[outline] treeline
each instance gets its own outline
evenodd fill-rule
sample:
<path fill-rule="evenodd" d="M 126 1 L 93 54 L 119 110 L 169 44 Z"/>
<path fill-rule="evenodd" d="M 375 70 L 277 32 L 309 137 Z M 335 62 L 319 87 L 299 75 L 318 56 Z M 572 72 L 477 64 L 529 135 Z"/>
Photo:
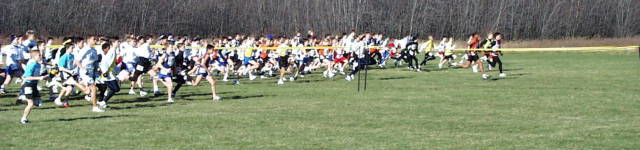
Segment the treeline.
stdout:
<path fill-rule="evenodd" d="M 603 37 L 622 37 L 640 34 L 640 0 L 0 0 L 0 32 L 3 36 L 22 33 L 28 29 L 35 29 L 40 35 L 57 36 L 93 34 L 110 35 L 121 35 L 125 33 L 156 34 L 171 32 L 178 35 L 220 36 L 239 33 L 246 34 L 290 34 L 297 31 L 313 30 L 318 34 L 334 34 L 353 30 L 385 33 L 390 36 L 401 36 L 410 34 L 422 36 L 432 34 L 437 36 L 450 35 L 461 37 L 473 32 L 481 32 L 496 31 L 504 33 L 508 39 L 529 39 L 596 36 Z"/>

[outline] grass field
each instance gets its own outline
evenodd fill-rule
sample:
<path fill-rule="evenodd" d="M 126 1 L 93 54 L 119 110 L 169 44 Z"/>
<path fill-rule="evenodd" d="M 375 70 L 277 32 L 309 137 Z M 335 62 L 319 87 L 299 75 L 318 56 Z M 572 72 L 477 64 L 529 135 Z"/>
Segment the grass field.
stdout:
<path fill-rule="evenodd" d="M 146 98 L 127 95 L 125 90 L 115 97 L 106 113 L 92 113 L 87 102 L 83 100 L 73 100 L 71 108 L 55 108 L 52 102 L 46 102 L 43 108 L 36 108 L 30 117 L 31 124 L 23 125 L 18 123 L 24 105 L 14 105 L 15 96 L 3 95 L 0 101 L 0 149 L 640 149 L 640 62 L 637 53 L 521 53 L 502 56 L 508 78 L 493 80 L 482 80 L 479 73 L 471 73 L 470 69 L 447 69 L 418 73 L 400 69 L 369 70 L 368 88 L 366 92 L 356 93 L 357 82 L 347 82 L 342 77 L 335 79 L 324 79 L 317 73 L 282 86 L 275 86 L 275 80 L 242 81 L 242 85 L 236 86 L 220 83 L 218 89 L 224 101 L 212 102 L 207 86 L 183 88 L 175 104 L 165 104 L 166 97 L 156 97 Z M 492 77 L 497 77 L 497 72 L 492 72 Z M 8 91 L 17 91 L 15 86 Z M 434 68 L 433 61 L 428 68 Z"/>

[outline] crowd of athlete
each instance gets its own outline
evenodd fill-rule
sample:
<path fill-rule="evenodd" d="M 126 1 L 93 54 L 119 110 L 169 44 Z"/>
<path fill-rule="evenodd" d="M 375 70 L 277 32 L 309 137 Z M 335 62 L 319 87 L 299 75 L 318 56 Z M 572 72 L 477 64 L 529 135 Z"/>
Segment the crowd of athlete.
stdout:
<path fill-rule="evenodd" d="M 174 36 L 169 33 L 158 37 L 129 34 L 119 37 L 93 36 L 63 38 L 62 46 L 53 46 L 53 39 L 39 40 L 36 33 L 30 30 L 24 35 L 10 37 L 9 44 L 2 46 L 0 64 L 3 70 L 0 74 L 0 94 L 6 94 L 5 86 L 9 86 L 14 79 L 21 87 L 17 92 L 19 102 L 27 102 L 20 123 L 28 123 L 27 118 L 32 108 L 43 105 L 40 98 L 40 79 L 48 91 L 54 104 L 63 107 L 69 107 L 69 97 L 74 94 L 83 94 L 92 105 L 92 112 L 104 112 L 108 102 L 121 88 L 121 83 L 130 82 L 129 94 L 145 96 L 151 91 L 144 90 L 145 76 L 152 82 L 154 96 L 166 95 L 168 103 L 172 103 L 182 85 L 198 86 L 203 79 L 210 84 L 212 100 L 217 101 L 222 99 L 216 93 L 216 79 L 240 85 L 240 80 L 246 78 L 250 80 L 276 78 L 276 85 L 283 85 L 286 81 L 291 82 L 315 72 L 322 72 L 323 78 L 334 78 L 339 75 L 349 81 L 353 80 L 355 74 L 371 65 L 385 69 L 387 60 L 393 60 L 396 68 L 407 62 L 408 69 L 420 72 L 429 61 L 439 58 L 438 68 L 449 67 L 473 68 L 473 72 L 482 72 L 482 78 L 487 79 L 486 66 L 490 70 L 497 65 L 500 72 L 499 77 L 503 77 L 500 47 L 502 37 L 501 33 L 488 33 L 486 38 L 482 39 L 478 33 L 471 34 L 459 61 L 453 51 L 455 47 L 453 37 L 443 37 L 437 45 L 433 36 L 428 36 L 423 41 L 410 35 L 396 40 L 377 33 L 366 33 L 358 34 L 354 31 L 337 35 L 326 35 L 321 38 L 309 30 L 306 34 L 298 33 L 290 37 L 266 35 L 262 36 L 237 35 L 225 37 L 203 39 L 198 37 Z M 160 91 L 158 81 L 166 88 L 166 93 Z M 424 58 L 418 63 L 419 54 L 424 52 Z"/>

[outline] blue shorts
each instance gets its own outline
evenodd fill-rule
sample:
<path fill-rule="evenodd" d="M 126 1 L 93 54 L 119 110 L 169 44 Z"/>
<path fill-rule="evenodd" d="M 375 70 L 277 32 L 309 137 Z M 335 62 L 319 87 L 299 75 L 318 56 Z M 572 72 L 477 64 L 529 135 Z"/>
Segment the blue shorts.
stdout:
<path fill-rule="evenodd" d="M 172 74 L 170 73 L 168 74 L 158 74 L 158 76 L 160 79 L 171 78 L 172 76 Z"/>
<path fill-rule="evenodd" d="M 135 70 L 136 64 L 134 63 L 125 63 L 125 68 L 127 72 L 133 73 Z"/>
<path fill-rule="evenodd" d="M 20 73 L 20 71 L 17 66 L 13 65 L 10 65 L 3 69 L 4 73 L 8 75 L 12 75 Z"/>
<path fill-rule="evenodd" d="M 248 63 L 252 60 L 251 57 L 245 57 L 243 62 L 243 66 L 244 65 L 250 64 Z"/>
<path fill-rule="evenodd" d="M 19 69 L 15 69 L 5 68 L 4 71 L 5 74 L 9 75 L 13 75 L 19 73 Z"/>
<path fill-rule="evenodd" d="M 386 51 L 382 54 L 382 58 L 386 58 L 391 54 L 387 51 Z"/>
<path fill-rule="evenodd" d="M 302 61 L 302 63 L 308 63 L 313 59 L 310 57 L 304 57 Z"/>
<path fill-rule="evenodd" d="M 208 76 L 208 72 L 204 72 L 200 73 L 197 73 L 197 75 L 201 75 L 203 77 L 207 77 Z"/>

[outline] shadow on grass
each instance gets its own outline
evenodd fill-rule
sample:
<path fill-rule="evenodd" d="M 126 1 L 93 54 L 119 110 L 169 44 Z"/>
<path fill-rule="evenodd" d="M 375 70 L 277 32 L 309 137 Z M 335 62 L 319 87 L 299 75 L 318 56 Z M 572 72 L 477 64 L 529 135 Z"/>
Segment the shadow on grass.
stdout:
<path fill-rule="evenodd" d="M 0 106 L 4 107 L 8 107 L 15 106 L 23 105 L 24 104 L 12 103 L 7 103 L 9 104 L 4 104 L 0 105 Z"/>
<path fill-rule="evenodd" d="M 118 107 L 116 106 L 110 106 L 109 109 L 116 110 L 135 109 L 133 108 L 150 108 L 162 106 L 167 106 L 171 104 L 165 103 L 161 104 L 136 104 L 129 106 Z"/>
<path fill-rule="evenodd" d="M 523 70 L 523 68 L 513 68 L 509 69 L 503 69 L 503 71 L 512 71 Z M 498 68 L 493 67 L 496 69 Z"/>
<path fill-rule="evenodd" d="M 68 122 L 69 121 L 86 120 L 104 119 L 111 118 L 124 117 L 128 117 L 133 116 L 135 115 L 116 115 L 114 116 L 108 115 L 104 116 L 88 117 L 67 118 L 63 118 L 51 120 L 43 121 L 45 122 L 62 121 Z"/>
<path fill-rule="evenodd" d="M 151 101 L 153 100 L 147 97 L 135 97 L 137 98 L 127 100 L 111 101 L 109 101 L 109 104 L 124 104 L 131 103 L 146 102 Z"/>
<path fill-rule="evenodd" d="M 0 107 L 0 112 L 3 111 L 23 111 L 26 106 L 26 104 L 14 104 L 11 106 L 24 106 L 22 107 L 15 108 L 9 109 L 1 109 Z M 62 108 L 60 107 L 55 106 L 47 107 L 40 107 L 34 106 L 33 109 L 36 110 L 44 110 L 53 109 Z M 82 106 L 86 106 L 84 105 L 72 105 L 76 107 Z"/>
<path fill-rule="evenodd" d="M 17 98 L 17 95 L 13 94 L 2 94 L 1 96 L 0 94 L 0 98 L 4 99 L 5 98 L 9 98 L 14 97 L 12 98 Z"/>
<path fill-rule="evenodd" d="M 391 77 L 379 78 L 379 80 L 396 80 L 405 79 L 409 79 L 413 77 L 406 77 L 402 76 L 404 77 Z"/>
<path fill-rule="evenodd" d="M 326 81 L 324 80 L 312 79 L 314 80 L 299 80 L 296 82 L 301 83 L 310 83 L 317 82 Z"/>
<path fill-rule="evenodd" d="M 196 93 L 190 92 L 185 94 L 179 93 L 178 92 L 177 96 L 180 96 L 184 98 L 185 97 L 200 96 L 213 95 L 209 92 L 200 92 Z M 233 93 L 235 92 L 231 92 L 227 91 L 229 92 L 217 92 L 217 95 L 228 94 Z M 161 95 L 164 96 L 166 95 Z"/>
<path fill-rule="evenodd" d="M 489 80 L 495 81 L 500 80 L 504 80 L 515 79 L 519 78 L 523 76 L 526 76 L 531 74 L 533 73 L 520 73 L 516 74 L 511 74 L 504 78 L 493 78 Z"/>
<path fill-rule="evenodd" d="M 223 101 L 234 100 L 240 100 L 245 99 L 258 98 L 270 96 L 271 95 L 255 95 L 241 96 L 235 95 L 237 96 L 223 96 L 222 99 Z M 211 95 L 209 94 L 193 94 L 195 95 L 191 95 L 183 97 L 183 100 L 193 101 L 196 100 L 200 100 L 211 101 L 211 99 L 190 99 L 186 97 L 194 96 Z"/>
<path fill-rule="evenodd" d="M 266 97 L 266 95 L 251 95 L 247 96 L 238 96 L 224 97 L 225 99 L 223 100 L 237 100 L 246 99 L 255 98 Z"/>

